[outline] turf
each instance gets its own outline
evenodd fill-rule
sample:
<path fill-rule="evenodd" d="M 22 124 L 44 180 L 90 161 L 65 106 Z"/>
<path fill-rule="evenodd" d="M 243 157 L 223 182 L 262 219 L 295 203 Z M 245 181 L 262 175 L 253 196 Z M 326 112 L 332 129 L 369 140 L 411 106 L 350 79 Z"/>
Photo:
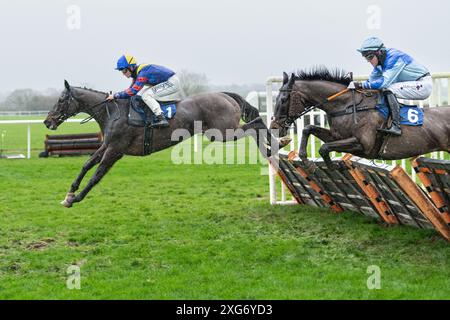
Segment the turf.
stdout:
<path fill-rule="evenodd" d="M 447 272 L 450 262 L 450 246 L 432 230 L 420 230 L 404 226 L 386 227 L 353 212 L 334 214 L 328 210 L 302 206 L 269 206 L 268 201 L 268 177 L 261 174 L 262 164 L 222 165 L 176 165 L 171 162 L 172 148 L 145 158 L 126 157 L 116 164 L 100 184 L 95 187 L 85 200 L 68 209 L 59 204 L 87 157 L 39 159 L 36 155 L 43 145 L 44 136 L 47 132 L 41 125 L 33 129 L 33 158 L 29 160 L 0 160 L 0 299 L 446 299 L 450 298 L 450 281 Z M 69 290 L 66 285 L 67 267 L 78 264 L 81 271 L 81 289 Z M 381 268 L 381 289 L 369 290 L 367 286 L 369 265 Z M 87 131 L 95 132 L 95 127 L 81 127 L 76 124 L 65 124 L 60 133 Z M 24 126 L 12 126 L 8 132 L 17 131 L 17 140 L 22 142 Z"/>

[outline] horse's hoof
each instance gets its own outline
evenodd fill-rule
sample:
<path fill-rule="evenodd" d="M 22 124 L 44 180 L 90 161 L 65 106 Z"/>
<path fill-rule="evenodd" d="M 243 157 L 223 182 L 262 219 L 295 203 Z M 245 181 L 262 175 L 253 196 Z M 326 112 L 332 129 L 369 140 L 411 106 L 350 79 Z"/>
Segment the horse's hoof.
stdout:
<path fill-rule="evenodd" d="M 332 171 L 338 171 L 342 173 L 343 172 L 347 170 L 347 169 L 346 165 L 342 162 L 336 162 L 338 163 L 333 162 L 328 168 Z"/>
<path fill-rule="evenodd" d="M 318 168 L 316 164 L 312 161 L 308 160 L 302 160 L 303 163 L 307 172 L 311 174 L 314 174 Z"/>
<path fill-rule="evenodd" d="M 333 163 L 329 166 L 327 167 L 332 171 L 338 171 L 342 173 L 343 172 L 348 169 L 347 168 L 346 166 L 343 162 L 339 162 L 337 163 Z"/>
<path fill-rule="evenodd" d="M 67 208 L 68 208 L 72 207 L 74 198 L 75 198 L 75 194 L 73 193 L 67 193 L 66 197 L 65 198 L 60 204 L 61 204 Z"/>
<path fill-rule="evenodd" d="M 281 149 L 290 143 L 292 139 L 287 137 L 284 137 L 279 139 L 279 149 Z"/>
<path fill-rule="evenodd" d="M 64 200 L 60 202 L 60 204 L 67 208 L 68 208 L 72 207 L 72 203 L 69 202 L 65 200 Z"/>
<path fill-rule="evenodd" d="M 312 174 L 315 174 L 318 169 L 317 165 L 316 165 L 313 163 L 307 167 L 307 171 Z"/>
<path fill-rule="evenodd" d="M 338 162 L 338 168 L 339 172 L 342 172 L 340 173 L 347 171 L 348 169 L 348 168 L 344 162 Z"/>

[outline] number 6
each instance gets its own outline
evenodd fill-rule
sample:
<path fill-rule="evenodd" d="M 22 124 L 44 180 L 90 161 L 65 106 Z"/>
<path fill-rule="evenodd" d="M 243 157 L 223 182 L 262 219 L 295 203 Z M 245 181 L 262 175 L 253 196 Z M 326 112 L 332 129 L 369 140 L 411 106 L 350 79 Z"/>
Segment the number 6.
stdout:
<path fill-rule="evenodd" d="M 413 123 L 417 123 L 419 120 L 419 112 L 417 110 L 413 109 L 409 109 L 408 112 L 407 117 L 409 122 Z"/>

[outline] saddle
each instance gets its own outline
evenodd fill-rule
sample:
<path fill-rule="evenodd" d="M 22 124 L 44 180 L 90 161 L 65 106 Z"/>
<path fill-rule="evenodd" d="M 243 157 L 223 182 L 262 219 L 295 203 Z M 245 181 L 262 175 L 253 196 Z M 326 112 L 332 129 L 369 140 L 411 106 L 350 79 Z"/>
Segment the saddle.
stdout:
<path fill-rule="evenodd" d="M 128 124 L 132 126 L 141 127 L 146 127 L 150 126 L 156 122 L 156 117 L 150 109 L 146 105 L 141 96 L 136 95 L 130 99 L 130 103 L 128 117 Z M 158 101 L 165 116 L 169 120 L 175 116 L 176 110 L 177 101 L 162 102 Z"/>

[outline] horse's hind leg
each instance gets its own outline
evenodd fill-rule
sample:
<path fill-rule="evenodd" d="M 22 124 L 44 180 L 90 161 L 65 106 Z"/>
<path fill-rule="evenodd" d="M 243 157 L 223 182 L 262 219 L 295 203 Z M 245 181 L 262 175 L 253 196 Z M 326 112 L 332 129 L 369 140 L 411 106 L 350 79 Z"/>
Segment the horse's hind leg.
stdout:
<path fill-rule="evenodd" d="M 71 207 L 73 203 L 82 201 L 88 193 L 103 177 L 109 170 L 119 159 L 123 157 L 123 153 L 117 151 L 111 148 L 107 148 L 104 152 L 103 156 L 98 167 L 86 186 L 78 195 L 71 197 L 67 197 L 62 204 L 67 207 Z"/>
<path fill-rule="evenodd" d="M 264 123 L 261 117 L 258 117 L 253 120 L 239 127 L 243 133 L 240 137 L 236 137 L 236 140 L 241 138 L 245 136 L 252 136 L 255 140 L 259 149 L 263 156 L 269 158 L 273 154 L 278 152 L 277 148 L 275 149 L 277 145 L 277 141 L 272 135 L 270 131 Z"/>
<path fill-rule="evenodd" d="M 274 153 L 272 145 L 276 145 L 276 139 L 272 137 L 270 130 L 266 126 L 260 117 L 259 117 L 247 123 L 242 125 L 234 124 L 228 124 L 228 126 L 224 126 L 220 129 L 209 129 L 205 131 L 205 134 L 210 141 L 235 141 L 245 137 L 250 136 L 255 140 L 260 151 L 265 157 L 270 157 L 271 153 Z"/>

